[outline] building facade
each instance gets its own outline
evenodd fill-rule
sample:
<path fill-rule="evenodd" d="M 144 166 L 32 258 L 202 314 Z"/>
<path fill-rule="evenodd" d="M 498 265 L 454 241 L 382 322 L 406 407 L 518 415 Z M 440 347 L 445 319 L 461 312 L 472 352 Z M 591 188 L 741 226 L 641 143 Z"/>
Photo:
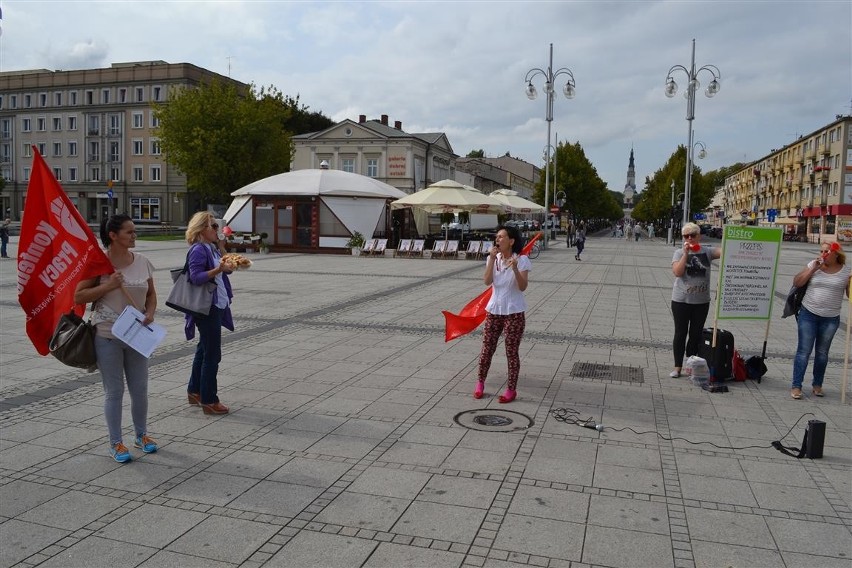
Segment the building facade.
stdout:
<path fill-rule="evenodd" d="M 789 231 L 811 240 L 835 240 L 852 241 L 852 116 L 837 115 L 833 122 L 782 147 L 757 160 L 726 178 L 724 187 L 723 204 L 726 220 L 753 224 L 781 224 L 787 226 Z"/>
<path fill-rule="evenodd" d="M 171 64 L 161 61 L 113 63 L 109 68 L 68 71 L 32 70 L 0 73 L 0 174 L 6 181 L 0 197 L 0 206 L 12 219 L 21 220 L 32 164 L 32 147 L 37 148 L 70 198 L 88 222 L 95 224 L 111 212 L 127 212 L 138 225 L 182 224 L 200 205 L 187 193 L 185 177 L 170 165 L 160 150 L 154 104 L 166 102 L 173 89 L 195 87 L 214 80 L 233 83 L 244 89 L 249 86 L 187 63 Z"/>
<path fill-rule="evenodd" d="M 524 199 L 532 200 L 536 182 L 540 178 L 541 170 L 532 164 L 511 156 L 507 154 L 496 158 L 459 158 L 456 163 L 457 171 L 466 175 L 468 179 L 461 179 L 457 175 L 457 180 L 472 186 L 487 194 L 500 189 L 511 189 Z"/>
<path fill-rule="evenodd" d="M 360 115 L 357 123 L 348 119 L 322 131 L 293 136 L 294 149 L 291 170 L 316 169 L 326 165 L 330 168 L 363 175 L 377 179 L 410 194 L 435 182 L 447 179 L 454 179 L 457 157 L 444 133 L 407 133 L 403 131 L 401 121 L 395 121 L 393 127 L 389 124 L 388 115 L 381 115 L 380 120 L 367 120 L 366 115 Z"/>

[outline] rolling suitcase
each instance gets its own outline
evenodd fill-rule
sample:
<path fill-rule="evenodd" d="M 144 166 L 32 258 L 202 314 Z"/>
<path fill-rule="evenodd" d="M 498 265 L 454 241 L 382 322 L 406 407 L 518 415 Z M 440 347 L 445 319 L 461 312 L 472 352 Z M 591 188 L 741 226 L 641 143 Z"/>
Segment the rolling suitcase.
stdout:
<path fill-rule="evenodd" d="M 728 331 L 720 329 L 716 329 L 716 345 L 714 349 L 712 346 L 713 334 L 713 328 L 705 328 L 703 331 L 703 340 L 700 346 L 698 356 L 706 360 L 710 369 L 710 382 L 721 382 L 732 378 L 733 374 L 732 366 L 734 351 L 734 338 L 732 333 Z"/>

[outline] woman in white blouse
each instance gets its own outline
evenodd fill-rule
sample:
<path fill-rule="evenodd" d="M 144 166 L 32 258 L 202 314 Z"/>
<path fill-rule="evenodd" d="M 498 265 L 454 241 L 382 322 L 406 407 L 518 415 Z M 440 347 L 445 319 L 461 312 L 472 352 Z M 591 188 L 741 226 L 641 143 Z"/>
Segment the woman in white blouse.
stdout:
<path fill-rule="evenodd" d="M 486 307 L 486 317 L 482 347 L 480 355 L 478 380 L 473 397 L 478 399 L 483 396 L 485 381 L 500 337 L 505 330 L 505 345 L 508 364 L 508 382 L 507 389 L 499 398 L 500 403 L 511 403 L 516 397 L 516 388 L 520 367 L 519 346 L 524 333 L 526 302 L 523 292 L 527 289 L 531 262 L 527 256 L 519 256 L 523 245 L 521 237 L 516 227 L 499 227 L 494 245 L 489 254 L 484 275 L 484 284 L 492 286 L 492 296 Z"/>
<path fill-rule="evenodd" d="M 813 395 L 819 397 L 824 396 L 822 387 L 831 343 L 839 325 L 840 315 L 844 292 L 848 293 L 852 271 L 846 263 L 846 256 L 839 243 L 821 244 L 821 254 L 795 276 L 793 284 L 798 287 L 808 285 L 798 316 L 798 344 L 794 361 L 791 394 L 792 399 L 802 399 L 802 385 L 810 356 L 815 348 L 812 388 Z"/>

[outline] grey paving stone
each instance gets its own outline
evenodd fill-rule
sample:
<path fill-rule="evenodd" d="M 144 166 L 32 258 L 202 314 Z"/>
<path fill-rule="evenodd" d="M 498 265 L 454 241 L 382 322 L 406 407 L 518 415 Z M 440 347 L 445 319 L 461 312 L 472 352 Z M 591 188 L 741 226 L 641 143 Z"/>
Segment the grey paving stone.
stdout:
<path fill-rule="evenodd" d="M 418 501 L 411 504 L 392 528 L 391 532 L 430 539 L 436 539 L 471 544 L 481 523 L 485 516 L 486 511 L 482 509 Z"/>
<path fill-rule="evenodd" d="M 163 494 L 164 497 L 193 502 L 199 502 L 211 505 L 224 506 L 258 483 L 258 480 L 250 478 L 225 475 L 203 471 L 179 483 Z"/>
<path fill-rule="evenodd" d="M 597 565 L 651 567 L 662 568 L 674 565 L 671 543 L 668 537 L 659 535 L 606 527 L 587 526 L 582 561 L 589 564 Z"/>
<path fill-rule="evenodd" d="M 0 451 L 0 461 L 6 469 L 17 471 L 21 471 L 35 465 L 41 464 L 66 453 L 66 450 L 62 449 L 28 444 L 19 444 Z M 106 452 L 106 443 L 104 446 Z"/>
<path fill-rule="evenodd" d="M 775 550 L 764 549 L 712 542 L 705 542 L 697 538 L 693 543 L 692 549 L 696 568 L 709 568 L 744 566 L 751 566 L 765 568 L 783 568 L 787 567 L 781 555 Z M 815 568 L 822 566 L 817 563 L 810 563 L 809 568 Z"/>
<path fill-rule="evenodd" d="M 775 544 L 768 528 L 764 517 L 757 515 L 752 515 L 687 507 L 686 510 L 690 535 L 694 539 L 711 542 L 748 546 L 758 548 L 775 549 Z"/>
<path fill-rule="evenodd" d="M 419 444 L 404 442 L 397 442 L 383 454 L 380 459 L 387 462 L 431 466 L 436 467 L 442 464 L 453 448 L 432 445 L 428 444 Z"/>
<path fill-rule="evenodd" d="M 234 564 L 238 564 L 246 560 L 250 556 L 277 531 L 277 527 L 261 523 L 238 519 L 215 516 L 211 516 L 195 526 L 169 545 L 166 550 Z"/>
<path fill-rule="evenodd" d="M 376 467 L 369 467 L 348 487 L 347 491 L 407 499 L 411 500 L 415 498 L 432 476 L 429 474 L 420 472 Z"/>
<path fill-rule="evenodd" d="M 50 545 L 58 542 L 70 533 L 70 531 L 58 529 L 27 522 L 11 519 L 0 524 L 0 540 L 3 544 L 0 548 L 0 566 L 7 568 L 14 565 Z"/>
<path fill-rule="evenodd" d="M 381 440 L 397 428 L 398 424 L 391 422 L 380 422 L 355 418 L 350 418 L 333 431 L 336 434 L 344 436 L 351 436 L 368 438 Z"/>
<path fill-rule="evenodd" d="M 514 496 L 509 507 L 509 512 L 513 514 L 565 521 L 575 522 L 581 522 L 586 519 L 589 508 L 589 495 L 540 487 L 520 486 Z"/>
<path fill-rule="evenodd" d="M 284 427 L 279 427 L 274 430 L 254 440 L 253 444 L 260 447 L 265 447 L 283 450 L 304 451 L 323 437 L 325 434 L 320 432 L 292 429 Z"/>
<path fill-rule="evenodd" d="M 338 456 L 352 458 L 362 458 L 375 448 L 377 442 L 373 439 L 361 437 L 344 436 L 332 434 L 328 434 L 312 445 L 305 451 L 317 454 Z"/>
<path fill-rule="evenodd" d="M 511 514 L 507 514 L 495 542 L 494 548 L 508 551 L 568 560 L 579 561 L 583 547 L 586 528 L 584 524 Z M 553 535 L 561 535 L 560 538 L 553 538 Z"/>
<path fill-rule="evenodd" d="M 760 507 L 770 509 L 785 510 L 789 512 L 810 513 L 808 514 L 835 516 L 834 511 L 819 489 L 782 485 L 752 482 L 750 485 Z"/>
<path fill-rule="evenodd" d="M 623 447 L 611 445 L 603 445 L 598 450 L 596 464 L 597 467 L 614 465 L 618 466 L 631 467 L 653 470 L 661 470 L 661 459 L 659 451 L 655 449 L 637 448 Z"/>
<path fill-rule="evenodd" d="M 500 487 L 500 482 L 481 479 L 475 479 L 433 475 L 417 497 L 417 500 L 487 509 L 490 505 Z"/>
<path fill-rule="evenodd" d="M 630 467 L 603 464 L 595 468 L 594 479 L 594 486 L 607 489 L 661 495 L 665 494 L 663 477 L 660 471 Z"/>
<path fill-rule="evenodd" d="M 229 563 L 216 561 L 206 558 L 184 554 L 180 554 L 169 551 L 159 551 L 137 567 L 140 568 L 230 568 L 235 565 Z"/>
<path fill-rule="evenodd" d="M 808 554 L 789 552 L 782 552 L 781 556 L 784 562 L 785 568 L 848 568 L 850 564 L 849 554 L 841 558 L 820 556 Z"/>
<path fill-rule="evenodd" d="M 42 469 L 41 474 L 52 478 L 80 482 L 88 482 L 122 466 L 108 456 L 88 452 L 84 452 L 48 466 Z"/>
<path fill-rule="evenodd" d="M 209 467 L 206 471 L 213 473 L 261 479 L 265 478 L 291 460 L 290 457 L 273 454 L 239 450 L 223 458 Z"/>
<path fill-rule="evenodd" d="M 352 467 L 348 464 L 328 461 L 294 457 L 288 461 L 268 476 L 268 480 L 300 485 L 322 488 L 330 487 Z"/>
<path fill-rule="evenodd" d="M 723 503 L 742 505 L 753 507 L 757 506 L 749 485 L 746 481 L 711 477 L 688 474 L 683 474 L 679 477 L 684 498 Z"/>
<path fill-rule="evenodd" d="M 157 552 L 156 548 L 124 543 L 119 546 L 113 541 L 93 536 L 89 536 L 39 565 L 48 568 L 74 568 L 81 567 L 104 568 L 133 568 Z"/>
<path fill-rule="evenodd" d="M 103 528 L 95 532 L 97 536 L 121 542 L 127 542 L 160 549 L 164 548 L 187 531 L 207 518 L 207 514 L 155 505 L 146 504 L 109 523 Z"/>
<path fill-rule="evenodd" d="M 17 424 L 4 426 L 0 431 L 0 442 L 4 442 L 0 448 L 4 449 L 7 447 L 5 441 L 16 442 L 26 442 L 49 434 L 61 429 L 61 425 L 41 421 L 37 419 L 31 419 Z"/>
<path fill-rule="evenodd" d="M 403 499 L 388 497 L 380 497 L 363 494 L 346 492 L 340 495 L 319 514 L 314 518 L 318 522 L 336 524 L 380 531 L 389 531 L 390 529 L 407 507 L 410 501 Z"/>
<path fill-rule="evenodd" d="M 307 531 L 302 531 L 292 539 L 270 558 L 264 566 L 272 568 L 347 568 L 353 566 L 360 566 L 373 552 L 380 544 L 374 541 L 347 536 L 325 534 Z"/>
<path fill-rule="evenodd" d="M 767 517 L 766 522 L 775 540 L 780 551 L 840 558 L 852 558 L 852 539 L 849 528 L 841 525 L 829 525 L 815 522 Z"/>
<path fill-rule="evenodd" d="M 417 424 L 404 433 L 400 439 L 403 442 L 429 444 L 455 447 L 459 442 L 469 431 L 463 428 L 457 427 L 442 427 Z"/>
<path fill-rule="evenodd" d="M 265 480 L 261 480 L 228 503 L 228 507 L 279 516 L 292 517 L 297 515 L 323 492 L 322 488 Z"/>
<path fill-rule="evenodd" d="M 472 449 L 460 447 L 453 449 L 441 465 L 443 468 L 455 470 L 471 471 L 501 475 L 507 472 L 511 463 L 515 456 L 514 452 L 502 452 Z"/>
<path fill-rule="evenodd" d="M 133 461 L 128 464 L 121 465 L 91 481 L 92 486 L 132 491 L 140 493 L 145 493 L 159 486 L 163 483 L 174 478 L 185 470 L 173 465 L 162 465 L 159 461 L 163 458 L 159 450 L 153 459 Z M 117 465 L 111 458 L 104 458 Z"/>
<path fill-rule="evenodd" d="M 67 491 L 50 500 L 24 512 L 17 517 L 19 520 L 42 524 L 48 526 L 72 531 L 84 527 L 89 523 L 121 507 L 124 502 L 120 499 L 111 497 L 90 494 L 77 491 Z"/>
<path fill-rule="evenodd" d="M 662 503 L 615 497 L 596 495 L 592 495 L 590 499 L 588 518 L 588 524 L 667 535 L 669 534 L 669 517 L 666 505 Z"/>
<path fill-rule="evenodd" d="M 734 457 L 714 456 L 708 456 L 692 453 L 687 453 L 679 452 L 675 454 L 677 466 L 677 471 L 681 474 L 690 474 L 700 476 L 708 476 L 739 480 L 745 480 L 746 476 L 740 463 L 748 460 L 738 460 Z"/>
<path fill-rule="evenodd" d="M 406 546 L 389 543 L 381 543 L 362 568 L 385 568 L 394 567 L 427 568 L 453 568 L 460 567 L 464 559 L 464 554 L 447 551 L 443 551 L 410 546 Z"/>
<path fill-rule="evenodd" d="M 44 485 L 21 480 L 14 480 L 0 486 L 0 515 L 8 518 L 15 517 L 68 492 L 64 489 Z"/>

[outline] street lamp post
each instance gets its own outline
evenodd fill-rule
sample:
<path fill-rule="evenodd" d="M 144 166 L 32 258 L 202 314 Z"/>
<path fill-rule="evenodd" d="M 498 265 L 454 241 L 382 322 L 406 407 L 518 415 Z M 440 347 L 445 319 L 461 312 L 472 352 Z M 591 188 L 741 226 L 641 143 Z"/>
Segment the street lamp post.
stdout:
<path fill-rule="evenodd" d="M 700 86 L 698 76 L 703 70 L 711 74 L 712 78 L 705 91 L 705 95 L 710 98 L 716 95 L 720 89 L 721 71 L 714 65 L 708 64 L 696 69 L 695 62 L 695 40 L 692 39 L 692 52 L 690 68 L 680 65 L 672 66 L 668 72 L 665 89 L 666 96 L 670 98 L 676 94 L 678 87 L 672 76 L 673 72 L 680 70 L 686 73 L 688 80 L 685 96 L 687 100 L 687 108 L 686 119 L 688 123 L 688 136 L 683 217 L 682 223 L 688 223 L 691 197 L 691 184 L 693 157 L 693 131 L 692 122 L 694 118 L 695 102 L 695 93 Z"/>
<path fill-rule="evenodd" d="M 557 77 L 564 75 L 568 77 L 563 92 L 566 98 L 571 99 L 575 96 L 575 81 L 572 71 L 566 67 L 553 71 L 553 45 L 551 42 L 549 50 L 549 61 L 547 69 L 534 68 L 529 70 L 525 77 L 527 98 L 534 100 L 537 96 L 537 92 L 531 80 L 541 74 L 545 80 L 544 88 L 546 100 L 547 144 L 545 168 L 545 197 L 544 202 L 546 209 L 549 203 L 551 131 L 551 125 L 553 118 L 553 104 L 555 96 L 554 84 Z M 543 247 L 547 249 L 548 233 L 545 229 Z"/>
<path fill-rule="evenodd" d="M 671 197 L 670 218 L 670 222 L 668 232 L 668 242 L 674 246 L 673 230 L 674 224 L 675 205 L 674 198 L 675 187 L 675 183 L 672 179 L 671 186 Z"/>

